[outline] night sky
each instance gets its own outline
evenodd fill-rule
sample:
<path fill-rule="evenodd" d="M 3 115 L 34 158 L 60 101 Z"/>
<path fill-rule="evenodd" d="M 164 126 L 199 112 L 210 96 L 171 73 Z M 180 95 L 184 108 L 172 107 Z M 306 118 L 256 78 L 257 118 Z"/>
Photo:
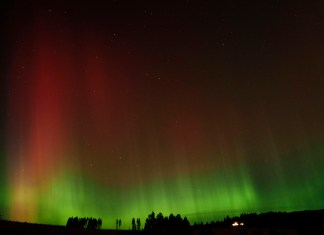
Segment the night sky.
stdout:
<path fill-rule="evenodd" d="M 131 228 L 131 218 L 141 218 L 143 225 L 150 212 L 186 215 L 190 222 L 207 222 L 242 213 L 274 211 L 288 211 L 324 208 L 324 5 L 322 1 L 255 1 L 165 1 L 97 1 L 40 1 L 15 0 L 1 2 L 1 33 L 0 130 L 0 217 L 12 220 L 65 225 L 69 216 L 102 218 L 104 228 L 114 228 L 116 219 L 120 218 L 124 229 Z"/>

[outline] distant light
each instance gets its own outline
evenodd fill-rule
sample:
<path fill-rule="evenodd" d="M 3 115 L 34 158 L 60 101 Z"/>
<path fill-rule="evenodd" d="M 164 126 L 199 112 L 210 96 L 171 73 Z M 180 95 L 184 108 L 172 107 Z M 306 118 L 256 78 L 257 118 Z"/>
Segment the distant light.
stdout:
<path fill-rule="evenodd" d="M 244 226 L 244 223 L 243 222 L 237 223 L 239 222 L 235 222 L 231 225 L 234 227 L 239 226 Z"/>

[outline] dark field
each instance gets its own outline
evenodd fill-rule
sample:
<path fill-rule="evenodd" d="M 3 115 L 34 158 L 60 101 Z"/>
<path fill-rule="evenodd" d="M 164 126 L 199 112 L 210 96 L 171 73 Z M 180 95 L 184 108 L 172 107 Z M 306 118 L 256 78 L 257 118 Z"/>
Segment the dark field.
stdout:
<path fill-rule="evenodd" d="M 309 211 L 283 212 L 270 212 L 258 214 L 243 214 L 238 217 L 229 218 L 222 221 L 206 224 L 191 225 L 190 231 L 186 231 L 186 235 L 190 234 L 195 235 L 249 235 L 300 235 L 323 234 L 324 216 L 324 210 L 307 210 Z M 124 230 L 102 229 L 103 230 L 95 229 L 69 228 L 65 226 L 60 226 L 28 223 L 0 220 L 0 235 L 9 234 L 17 235 L 26 234 L 31 234 L 36 235 L 40 234 L 45 235 L 62 235 L 67 234 L 72 235 L 76 234 L 81 235 L 102 235 L 145 234 L 143 235 L 160 234 L 167 234 L 159 230 L 149 233 L 145 230 L 140 231 Z M 244 222 L 244 226 L 239 226 L 233 227 L 232 222 Z"/>
<path fill-rule="evenodd" d="M 0 234 L 8 234 L 21 235 L 25 234 L 46 235 L 63 235 L 67 234 L 72 235 L 98 235 L 118 235 L 127 234 L 128 230 L 94 230 L 86 229 L 72 228 L 68 228 L 64 226 L 57 226 L 51 225 L 35 224 L 18 222 L 6 221 L 0 221 Z"/>
<path fill-rule="evenodd" d="M 63 235 L 67 234 L 72 235 L 115 235 L 132 234 L 132 231 L 128 230 L 93 230 L 87 229 L 67 228 L 64 226 L 44 225 L 40 224 L 34 224 L 17 222 L 5 221 L 0 221 L 0 234 L 4 235 L 6 234 L 21 235 L 25 234 L 46 235 Z M 292 228 L 291 229 L 287 228 L 234 228 L 216 228 L 201 230 L 195 230 L 191 233 L 194 235 L 206 234 L 225 235 L 241 235 L 245 234 L 252 235 L 288 235 L 317 234 L 321 234 L 322 231 L 314 228 L 311 230 Z M 136 234 L 145 234 L 143 231 Z M 245 229 L 245 232 L 241 231 Z"/>

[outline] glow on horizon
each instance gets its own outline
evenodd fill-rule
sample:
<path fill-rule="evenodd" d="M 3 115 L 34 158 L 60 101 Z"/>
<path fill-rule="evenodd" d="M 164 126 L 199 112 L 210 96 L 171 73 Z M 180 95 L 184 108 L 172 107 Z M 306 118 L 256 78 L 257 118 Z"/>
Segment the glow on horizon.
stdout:
<path fill-rule="evenodd" d="M 311 201 L 304 201 L 302 206 L 298 203 L 307 199 L 309 194 L 300 188 L 296 189 L 288 189 L 293 193 L 287 193 L 287 189 L 277 189 L 277 195 L 265 195 L 261 196 L 255 190 L 252 183 L 243 179 L 231 172 L 227 176 L 223 172 L 219 174 L 214 173 L 209 176 L 201 176 L 180 177 L 170 180 L 158 180 L 149 182 L 144 185 L 135 185 L 131 188 L 111 188 L 86 179 L 79 174 L 67 174 L 59 176 L 41 187 L 36 186 L 33 190 L 27 191 L 25 187 L 20 185 L 21 194 L 16 190 L 12 191 L 21 198 L 13 197 L 11 203 L 14 207 L 10 219 L 15 220 L 65 225 L 67 218 L 71 216 L 90 216 L 103 219 L 103 228 L 115 228 L 115 218 L 121 218 L 126 229 L 132 218 L 140 218 L 143 223 L 151 211 L 160 212 L 164 215 L 175 214 L 180 214 L 187 217 L 191 223 L 203 221 L 208 222 L 222 219 L 227 215 L 233 216 L 245 213 L 258 211 L 263 212 L 275 208 L 279 210 L 283 208 L 287 211 L 291 211 L 297 208 L 302 209 L 311 208 L 310 205 L 315 206 Z M 233 178 L 232 182 L 224 181 L 224 176 Z M 270 208 L 263 208 L 263 206 L 270 203 Z M 279 199 L 283 199 L 276 204 L 273 200 Z M 17 212 L 14 208 L 25 208 Z M 311 193 L 316 196 L 316 190 Z M 207 182 L 214 187 L 207 186 Z"/>

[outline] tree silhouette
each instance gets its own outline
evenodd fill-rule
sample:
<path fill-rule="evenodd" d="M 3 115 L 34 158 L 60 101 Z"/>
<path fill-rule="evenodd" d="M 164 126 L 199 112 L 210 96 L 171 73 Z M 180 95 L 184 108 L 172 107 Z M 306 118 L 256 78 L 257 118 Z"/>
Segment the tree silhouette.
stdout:
<path fill-rule="evenodd" d="M 85 218 L 80 218 L 79 220 L 79 224 L 81 228 L 86 228 L 87 224 L 87 218 L 83 217 Z"/>
<path fill-rule="evenodd" d="M 92 218 L 85 217 L 81 218 L 75 217 L 72 217 L 68 218 L 66 226 L 69 227 L 77 228 L 81 228 L 86 229 L 84 228 L 91 229 L 100 229 L 102 224 L 102 220 L 99 218 L 98 220 L 95 218 L 90 217 Z"/>
<path fill-rule="evenodd" d="M 153 211 L 148 217 L 146 220 L 145 226 L 144 227 L 144 231 L 148 234 L 190 234 L 190 230 L 191 231 L 189 222 L 186 217 L 183 220 L 180 215 L 179 213 L 175 218 L 173 214 L 170 214 L 169 218 L 167 217 L 163 217 L 163 213 L 159 213 L 155 218 L 155 214 Z"/>
<path fill-rule="evenodd" d="M 97 228 L 97 219 L 90 217 L 92 218 L 88 219 L 87 228 L 89 229 L 93 229 Z"/>
<path fill-rule="evenodd" d="M 182 222 L 182 227 L 184 234 L 189 234 L 190 232 L 190 228 L 191 230 L 190 224 L 187 218 L 188 217 L 184 217 L 183 221 Z"/>
<path fill-rule="evenodd" d="M 132 230 L 136 230 L 136 226 L 135 219 L 134 217 L 132 220 Z"/>
<path fill-rule="evenodd" d="M 170 230 L 174 231 L 175 229 L 176 223 L 175 216 L 171 213 L 169 216 L 169 226 Z"/>
<path fill-rule="evenodd" d="M 137 226 L 137 230 L 140 231 L 141 223 L 140 218 L 137 218 L 136 222 Z"/>
<path fill-rule="evenodd" d="M 148 215 L 148 219 L 147 217 L 146 222 L 144 226 L 144 230 L 148 232 L 149 233 L 153 233 L 154 231 L 156 221 L 155 216 L 155 214 L 153 210 L 152 213 Z"/>
<path fill-rule="evenodd" d="M 122 223 L 121 219 L 116 219 L 116 228 L 117 230 L 120 229 Z"/>
<path fill-rule="evenodd" d="M 101 229 L 102 223 L 102 221 L 100 217 L 98 220 L 98 225 L 97 223 L 98 227 L 97 225 L 98 229 Z"/>

